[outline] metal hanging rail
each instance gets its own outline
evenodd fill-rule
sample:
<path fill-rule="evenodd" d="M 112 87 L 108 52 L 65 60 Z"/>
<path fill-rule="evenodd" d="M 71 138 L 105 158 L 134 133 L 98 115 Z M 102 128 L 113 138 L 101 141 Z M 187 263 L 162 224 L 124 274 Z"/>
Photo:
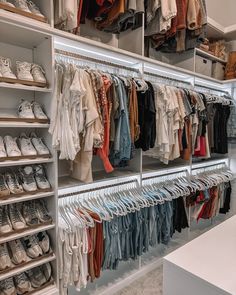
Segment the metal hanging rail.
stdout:
<path fill-rule="evenodd" d="M 175 82 L 180 83 L 186 84 L 190 86 L 192 86 L 192 84 L 191 83 L 187 81 L 183 81 L 178 79 L 173 78 L 162 75 L 157 74 L 150 72 L 144 71 L 144 75 L 151 76 L 159 78 L 164 79 Z"/>

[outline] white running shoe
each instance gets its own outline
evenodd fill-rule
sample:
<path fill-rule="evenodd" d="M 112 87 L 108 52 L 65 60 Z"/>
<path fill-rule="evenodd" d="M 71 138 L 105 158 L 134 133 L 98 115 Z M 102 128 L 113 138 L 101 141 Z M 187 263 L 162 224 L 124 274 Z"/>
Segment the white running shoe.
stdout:
<path fill-rule="evenodd" d="M 37 154 L 37 152 L 32 143 L 30 138 L 25 135 L 27 134 L 23 133 L 22 133 L 19 138 L 19 141 L 18 139 L 20 149 L 23 156 L 36 156 Z"/>
<path fill-rule="evenodd" d="M 9 208 L 9 215 L 13 229 L 16 230 L 22 229 L 26 227 L 26 224 L 24 219 L 19 209 L 16 204 L 10 204 L 8 208 Z"/>
<path fill-rule="evenodd" d="M 8 250 L 7 245 L 5 242 L 4 244 L 0 244 L 0 269 L 1 271 L 11 267 L 12 265 Z"/>
<path fill-rule="evenodd" d="M 25 11 L 26 12 L 31 13 L 31 12 L 28 7 L 27 2 L 26 0 L 15 0 L 15 7 L 20 9 L 21 10 Z"/>
<path fill-rule="evenodd" d="M 27 262 L 27 255 L 25 251 L 24 247 L 20 239 L 18 239 L 8 242 L 8 244 L 10 249 L 11 261 L 16 265 L 26 262 Z"/>
<path fill-rule="evenodd" d="M 47 233 L 44 231 L 45 232 L 41 232 L 37 234 L 38 241 L 40 246 L 43 251 L 44 254 L 47 254 L 50 250 L 50 239 Z"/>
<path fill-rule="evenodd" d="M 20 295 L 30 292 L 31 288 L 31 284 L 26 274 L 24 272 L 18 275 L 14 276 L 14 281 L 16 288 L 17 295 L 18 294 Z"/>
<path fill-rule="evenodd" d="M 17 144 L 16 141 L 17 138 L 12 138 L 14 137 L 8 135 L 4 137 L 5 147 L 6 145 L 7 156 L 10 157 L 17 157 L 22 155 L 20 150 L 19 149 Z"/>
<path fill-rule="evenodd" d="M 43 189 L 48 189 L 50 188 L 50 184 L 46 177 L 44 169 L 45 168 L 41 165 L 35 165 L 34 167 L 35 179 L 37 183 L 38 187 L 38 188 Z"/>
<path fill-rule="evenodd" d="M 4 158 L 7 157 L 7 156 L 4 143 L 3 139 L 0 135 L 0 158 Z"/>
<path fill-rule="evenodd" d="M 26 166 L 24 167 L 20 167 L 18 171 L 19 171 L 19 173 L 22 184 L 23 187 L 26 192 L 32 192 L 37 190 L 37 185 L 34 176 L 34 172 L 32 167 L 30 166 Z"/>
<path fill-rule="evenodd" d="M 33 76 L 31 74 L 31 63 L 25 62 L 16 61 L 17 77 L 18 79 L 23 80 L 30 81 L 34 81 Z"/>
<path fill-rule="evenodd" d="M 4 175 L 0 174 L 0 198 L 5 197 L 10 195 L 10 191 L 6 183 Z"/>
<path fill-rule="evenodd" d="M 34 235 L 32 236 L 24 237 L 22 240 L 24 245 L 25 251 L 26 249 L 26 253 L 30 258 L 34 259 L 38 257 L 43 255 L 43 252 L 39 244 L 36 236 Z"/>
<path fill-rule="evenodd" d="M 39 9 L 34 2 L 30 1 L 27 1 L 28 7 L 30 9 L 31 13 L 32 13 L 37 16 L 43 17 L 45 16 L 41 13 Z"/>
<path fill-rule="evenodd" d="M 12 72 L 11 67 L 11 62 L 9 58 L 0 57 L 0 71 L 2 75 L 2 77 L 16 79 L 16 77 L 14 73 Z"/>
<path fill-rule="evenodd" d="M 7 5 L 11 7 L 16 7 L 14 5 L 6 0 L 0 0 L 0 3 Z"/>
<path fill-rule="evenodd" d="M 48 118 L 44 112 L 41 105 L 37 102 L 32 102 L 32 107 L 35 117 L 35 118 L 40 119 L 48 119 Z"/>
<path fill-rule="evenodd" d="M 45 284 L 47 281 L 42 270 L 38 267 L 35 268 L 31 269 L 27 271 L 26 272 L 26 273 L 30 280 L 31 284 L 33 288 L 38 288 Z"/>
<path fill-rule="evenodd" d="M 47 282 L 51 279 L 52 275 L 52 268 L 50 263 L 47 263 L 45 264 L 40 267 L 47 281 Z"/>
<path fill-rule="evenodd" d="M 42 67 L 36 64 L 32 64 L 32 66 L 31 73 L 35 82 L 46 83 L 47 81 L 46 82 L 45 72 L 42 68 Z"/>
<path fill-rule="evenodd" d="M 13 230 L 9 216 L 8 211 L 8 210 L 7 206 L 0 206 L 0 234 L 3 234 L 11 232 Z"/>
<path fill-rule="evenodd" d="M 44 223 L 49 222 L 53 221 L 52 220 L 51 216 L 50 216 L 44 201 L 42 200 L 37 200 L 36 203 L 36 209 L 37 215 L 40 221 L 40 222 Z"/>
<path fill-rule="evenodd" d="M 8 172 L 6 173 L 5 174 L 5 179 L 7 186 L 12 194 L 19 194 L 24 192 L 23 188 L 19 183 L 16 175 L 17 174 Z"/>
<path fill-rule="evenodd" d="M 18 108 L 18 114 L 19 118 L 31 119 L 35 119 L 35 116 L 32 109 L 32 105 L 31 102 L 27 101 L 22 99 L 22 100 Z"/>
<path fill-rule="evenodd" d="M 43 142 L 41 138 L 37 137 L 38 136 L 34 133 L 36 132 L 32 132 L 30 135 L 31 140 L 36 150 L 39 155 L 46 155 L 50 154 L 50 152 L 46 145 Z"/>
<path fill-rule="evenodd" d="M 1 293 L 0 294 L 3 295 L 16 295 L 17 293 L 16 294 L 16 289 L 14 284 L 13 279 L 11 276 L 10 278 L 8 278 L 4 280 L 0 281 L 0 289 Z"/>
<path fill-rule="evenodd" d="M 40 224 L 39 217 L 38 219 L 38 214 L 36 210 L 36 205 L 35 201 L 30 201 L 28 202 L 24 202 L 23 205 L 22 213 L 26 223 L 29 226 L 36 225 Z"/>

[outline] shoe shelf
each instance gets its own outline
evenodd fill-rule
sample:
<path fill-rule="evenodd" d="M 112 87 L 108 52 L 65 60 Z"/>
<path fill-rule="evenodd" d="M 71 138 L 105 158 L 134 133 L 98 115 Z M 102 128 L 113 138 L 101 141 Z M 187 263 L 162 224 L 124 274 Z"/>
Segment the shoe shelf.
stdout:
<path fill-rule="evenodd" d="M 28 201 L 33 200 L 40 199 L 52 196 L 54 193 L 55 192 L 51 189 L 42 189 L 32 192 L 26 192 L 19 194 L 11 194 L 7 196 L 1 197 L 0 198 L 0 204 L 1 206 L 11 204 Z"/>
<path fill-rule="evenodd" d="M 0 84 L 0 89 L 1 87 L 4 88 L 17 89 L 22 90 L 26 90 L 38 92 L 52 92 L 52 89 L 50 88 L 45 88 L 36 86 L 32 86 L 23 84 L 12 83 L 2 82 Z"/>
<path fill-rule="evenodd" d="M 47 155 L 37 155 L 21 156 L 11 157 L 7 157 L 1 158 L 0 156 L 0 163 L 3 163 L 9 161 L 17 161 L 26 160 L 43 159 L 50 159 L 52 156 L 49 154 L 45 154 Z"/>
<path fill-rule="evenodd" d="M 34 81 L 30 81 L 18 79 L 8 78 L 4 77 L 0 77 L 0 82 L 7 83 L 20 84 L 30 86 L 38 87 L 47 88 L 47 83 L 36 82 Z"/>
<path fill-rule="evenodd" d="M 54 282 L 55 281 L 51 280 L 50 281 L 46 283 L 40 287 L 39 288 L 35 288 L 35 289 L 29 292 L 23 294 L 26 295 L 37 295 L 44 294 L 42 295 L 49 294 L 55 294 L 53 293 L 49 293 L 47 292 L 54 291 L 55 293 L 55 287 L 56 287 Z"/>
<path fill-rule="evenodd" d="M 54 253 L 49 253 L 38 258 L 34 259 L 31 260 L 22 264 L 14 266 L 14 267 L 0 272 L 0 281 L 9 278 L 33 268 L 34 268 L 52 261 L 56 259 L 56 257 Z"/>
<path fill-rule="evenodd" d="M 19 122 L 14 120 L 12 121 L 7 121 L 3 120 L 6 118 L 0 118 L 0 128 L 46 128 L 48 129 L 50 125 L 48 124 L 36 122 L 35 123 L 31 123 L 23 121 L 19 121 Z"/>
<path fill-rule="evenodd" d="M 2 121 L 5 122 L 10 122 L 27 123 L 31 123 L 35 124 L 33 123 L 45 124 L 49 124 L 50 122 L 50 120 L 48 119 L 29 119 L 25 118 L 11 117 L 0 117 L 0 125 Z"/>
<path fill-rule="evenodd" d="M 0 4 L 0 9 L 3 9 L 10 12 L 14 13 L 30 18 L 41 22 L 46 23 L 48 22 L 46 17 L 44 17 L 38 16 L 32 13 L 27 12 L 15 7 L 12 7 L 8 5 L 1 3 Z"/>
<path fill-rule="evenodd" d="M 40 158 L 38 157 L 34 159 L 30 159 L 24 158 L 24 160 L 17 160 L 13 161 L 7 160 L 9 161 L 0 162 L 0 168 L 3 167 L 21 166 L 28 165 L 38 164 L 49 163 L 53 162 L 53 158 Z"/>
<path fill-rule="evenodd" d="M 50 222 L 51 223 L 47 222 L 48 223 L 42 223 L 38 225 L 30 226 L 23 228 L 25 229 L 15 230 L 6 234 L 1 234 L 0 239 L 0 244 L 1 244 L 18 239 L 23 238 L 21 237 L 33 235 L 43 231 L 47 231 L 55 228 L 55 224 Z M 1 275 L 1 271 L 0 273 Z"/>

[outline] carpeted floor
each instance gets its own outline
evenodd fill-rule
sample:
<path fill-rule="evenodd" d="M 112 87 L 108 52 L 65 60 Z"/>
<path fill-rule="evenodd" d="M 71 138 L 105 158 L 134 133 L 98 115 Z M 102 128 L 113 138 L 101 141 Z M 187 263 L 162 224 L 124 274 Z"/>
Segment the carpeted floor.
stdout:
<path fill-rule="evenodd" d="M 162 295 L 162 282 L 163 274 L 162 267 L 160 267 L 155 270 L 149 273 L 145 276 L 134 282 L 128 287 L 117 293 L 114 295 Z"/>

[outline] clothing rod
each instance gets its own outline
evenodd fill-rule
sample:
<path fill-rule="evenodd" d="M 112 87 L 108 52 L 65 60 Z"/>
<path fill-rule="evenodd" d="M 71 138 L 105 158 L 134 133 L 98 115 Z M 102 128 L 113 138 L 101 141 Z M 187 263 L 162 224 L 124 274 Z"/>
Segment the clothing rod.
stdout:
<path fill-rule="evenodd" d="M 193 166 L 192 170 L 204 169 L 207 168 L 216 166 L 224 164 L 225 165 L 226 165 L 225 161 L 223 161 L 218 163 L 207 165 L 208 166 L 198 167 L 197 167 L 194 168 Z"/>
<path fill-rule="evenodd" d="M 176 174 L 184 173 L 185 172 L 189 172 L 187 171 L 189 170 L 185 169 L 177 172 L 171 172 L 163 174 L 152 176 L 143 178 L 142 181 L 143 181 L 155 178 L 159 178 L 165 176 Z"/>
<path fill-rule="evenodd" d="M 204 86 L 197 84 L 196 83 L 194 89 L 196 87 L 197 88 L 201 88 L 210 90 L 218 92 L 224 93 L 228 95 L 229 95 L 229 92 L 228 92 L 224 90 L 219 90 L 212 87 Z"/>
<path fill-rule="evenodd" d="M 183 83 L 188 85 L 192 85 L 190 82 L 184 81 L 169 77 L 165 76 L 164 76 L 150 72 L 144 71 L 144 75 L 152 76 L 155 77 L 169 80 L 180 83 Z"/>
<path fill-rule="evenodd" d="M 117 186 L 138 182 L 136 181 L 138 180 L 134 179 L 132 180 L 126 181 L 113 184 L 99 187 L 91 188 L 92 189 L 83 190 L 79 191 L 66 194 L 60 195 L 58 197 L 59 199 L 72 196 L 80 194 L 87 193 L 99 190 L 110 188 Z"/>
<path fill-rule="evenodd" d="M 69 52 L 63 50 L 57 49 L 55 49 L 55 53 L 58 55 L 60 55 L 68 57 L 79 60 L 87 60 L 92 62 L 110 66 L 127 70 L 133 71 L 137 73 L 139 73 L 139 70 L 135 68 L 117 64 L 110 62 L 102 60 L 101 60 L 94 58 L 81 55 L 75 53 Z"/>

